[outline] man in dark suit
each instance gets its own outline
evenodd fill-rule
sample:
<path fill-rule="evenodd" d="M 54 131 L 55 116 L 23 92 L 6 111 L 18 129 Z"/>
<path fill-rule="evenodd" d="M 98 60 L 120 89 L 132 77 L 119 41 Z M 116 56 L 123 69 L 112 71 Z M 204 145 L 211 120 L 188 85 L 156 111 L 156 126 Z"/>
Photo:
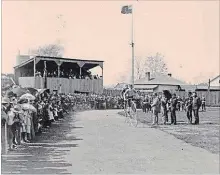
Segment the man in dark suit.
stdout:
<path fill-rule="evenodd" d="M 162 115 L 163 119 L 163 122 L 165 125 L 168 120 L 168 113 L 167 104 L 168 100 L 164 93 L 163 93 L 161 101 L 161 105 L 162 113 L 163 117 Z"/>
<path fill-rule="evenodd" d="M 192 103 L 193 99 L 192 94 L 193 93 L 189 92 L 188 97 L 186 100 L 186 109 L 188 121 L 188 123 L 192 124 Z"/>
<path fill-rule="evenodd" d="M 201 101 L 199 97 L 198 97 L 196 92 L 194 92 L 193 95 L 192 107 L 195 120 L 195 124 L 194 122 L 195 125 L 199 124 L 199 109 L 201 105 Z"/>
<path fill-rule="evenodd" d="M 176 115 L 177 105 L 177 101 L 176 94 L 174 93 L 171 99 L 171 104 L 170 102 L 171 108 L 171 124 L 177 125 L 176 124 Z"/>

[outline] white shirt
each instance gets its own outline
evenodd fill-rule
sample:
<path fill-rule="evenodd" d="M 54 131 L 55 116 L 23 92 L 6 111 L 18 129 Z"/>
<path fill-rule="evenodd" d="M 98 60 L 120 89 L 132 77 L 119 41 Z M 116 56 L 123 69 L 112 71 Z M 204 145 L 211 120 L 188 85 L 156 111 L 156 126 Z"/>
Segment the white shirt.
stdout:
<path fill-rule="evenodd" d="M 126 98 L 126 96 L 130 97 L 134 97 L 132 96 L 136 95 L 136 93 L 135 89 L 130 89 L 130 88 L 126 90 L 124 94 L 124 98 Z"/>
<path fill-rule="evenodd" d="M 14 112 L 10 111 L 8 113 L 8 120 L 7 121 L 8 125 L 12 125 L 14 123 L 14 119 L 15 115 Z"/>

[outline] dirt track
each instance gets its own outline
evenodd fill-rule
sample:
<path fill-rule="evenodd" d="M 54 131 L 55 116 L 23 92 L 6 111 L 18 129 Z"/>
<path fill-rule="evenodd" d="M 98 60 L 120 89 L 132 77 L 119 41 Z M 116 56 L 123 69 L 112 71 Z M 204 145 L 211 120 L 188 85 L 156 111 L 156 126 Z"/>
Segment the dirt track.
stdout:
<path fill-rule="evenodd" d="M 174 173 L 178 174 L 185 173 L 189 174 L 212 173 L 219 173 L 219 155 L 211 153 L 201 148 L 194 147 L 182 141 L 167 133 L 153 128 L 145 127 L 136 128 L 130 127 L 124 122 L 124 118 L 117 114 L 118 110 L 111 110 L 107 111 L 93 111 L 79 112 L 74 116 L 67 118 L 51 128 L 43 137 L 40 136 L 38 140 L 30 146 L 30 145 L 21 150 L 3 158 L 3 169 L 2 173 L 11 173 L 15 172 L 23 174 L 39 174 L 44 173 L 48 174 L 61 173 L 87 173 L 91 174 L 96 173 L 100 174 L 111 173 L 169 173 Z"/>

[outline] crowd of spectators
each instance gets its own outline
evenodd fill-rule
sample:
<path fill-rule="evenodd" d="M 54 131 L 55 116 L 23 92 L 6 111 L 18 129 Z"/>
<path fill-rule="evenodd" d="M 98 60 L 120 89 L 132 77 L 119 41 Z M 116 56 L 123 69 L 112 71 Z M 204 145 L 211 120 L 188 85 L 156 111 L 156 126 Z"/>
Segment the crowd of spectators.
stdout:
<path fill-rule="evenodd" d="M 1 113 L 2 133 L 6 132 L 2 136 L 2 140 L 7 140 L 7 144 L 8 150 L 12 150 L 17 149 L 17 145 L 19 145 L 34 141 L 36 134 L 41 134 L 44 128 L 50 128 L 52 125 L 52 123 L 63 118 L 67 114 L 71 111 L 77 110 L 96 109 L 118 109 L 123 107 L 123 102 L 121 97 L 117 96 L 110 96 L 94 94 L 82 94 L 84 93 L 64 94 L 50 93 L 46 90 L 41 93 L 37 92 L 33 94 L 27 91 L 25 95 L 34 96 L 34 99 L 25 99 L 15 93 L 8 91 L 11 93 L 3 93 Z M 5 134 L 7 135 L 7 138 L 4 138 Z"/>
<path fill-rule="evenodd" d="M 74 71 L 71 69 L 68 71 L 60 70 L 60 78 L 78 79 L 101 79 L 102 77 L 103 76 L 96 75 L 92 75 L 90 71 L 82 71 L 82 72 L 81 76 L 78 70 L 78 72 Z M 46 76 L 49 77 L 58 77 L 58 72 L 57 70 L 55 71 L 47 71 Z M 44 71 L 42 70 L 43 71 L 38 71 L 36 72 L 36 76 L 41 77 L 45 76 L 44 75 Z"/>
<path fill-rule="evenodd" d="M 26 142 L 30 142 L 34 140 L 36 134 L 40 134 L 43 128 L 49 128 L 54 121 L 64 118 L 64 114 L 72 110 L 73 105 L 71 102 L 69 97 L 65 95 L 60 95 L 50 94 L 46 93 L 39 94 L 34 100 L 26 99 L 20 99 L 17 95 L 12 93 L 2 98 L 1 119 L 2 129 L 3 133 L 6 132 L 7 138 L 6 138 L 9 150 L 17 149 L 17 146 Z M 1 135 L 4 137 L 4 134 Z M 6 128 L 5 130 L 2 128 Z"/>
<path fill-rule="evenodd" d="M 49 93 L 47 90 L 33 92 L 27 91 L 25 95 L 33 96 L 33 99 L 25 99 L 13 92 L 7 93 L 2 97 L 1 119 L 2 127 L 2 133 L 6 132 L 7 136 L 7 143 L 9 150 L 17 149 L 17 145 L 23 144 L 26 142 L 33 142 L 36 134 L 40 134 L 43 128 L 50 128 L 53 122 L 61 119 L 70 112 L 75 110 L 98 109 L 123 109 L 124 105 L 124 101 L 121 95 L 91 94 L 82 93 L 66 94 Z M 171 119 L 171 124 L 176 124 L 176 110 L 185 111 L 190 124 L 192 121 L 192 113 L 195 117 L 195 124 L 199 124 L 199 119 L 198 110 L 202 104 L 204 110 L 205 107 L 205 101 L 203 98 L 200 105 L 200 100 L 195 94 L 189 94 L 188 98 L 182 99 L 174 94 L 169 97 L 165 94 L 159 95 L 155 93 L 154 95 L 147 95 L 139 94 L 136 99 L 137 108 L 141 109 L 142 107 L 143 112 L 152 112 L 154 116 L 154 124 L 158 124 L 158 114 L 161 113 L 164 120 L 165 125 L 168 121 L 168 113 L 170 113 Z M 5 131 L 4 128 L 8 128 Z"/>

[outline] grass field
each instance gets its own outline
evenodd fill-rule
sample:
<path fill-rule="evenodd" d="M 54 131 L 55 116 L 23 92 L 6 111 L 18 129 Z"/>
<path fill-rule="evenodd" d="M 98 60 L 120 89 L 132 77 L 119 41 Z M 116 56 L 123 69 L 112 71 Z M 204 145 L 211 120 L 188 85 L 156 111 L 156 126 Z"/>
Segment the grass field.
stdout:
<path fill-rule="evenodd" d="M 157 126 L 153 126 L 153 128 L 159 129 L 163 131 L 173 135 L 177 138 L 182 140 L 195 146 L 203 148 L 213 153 L 218 154 L 219 152 L 219 147 L 220 143 L 219 139 L 220 127 L 220 108 L 208 108 L 206 112 L 199 112 L 200 120 L 200 124 L 198 125 L 192 125 L 188 124 L 187 118 L 185 112 L 177 112 L 177 125 L 170 125 L 170 113 L 169 116 L 169 121 L 167 125 L 163 125 L 161 114 L 159 114 L 159 125 Z M 151 125 L 153 120 L 152 114 L 151 112 L 147 113 L 143 113 L 142 111 L 138 111 L 138 118 L 140 122 L 142 122 L 137 126 L 139 127 L 143 127 L 144 125 L 142 123 L 144 123 L 148 125 Z M 119 114 L 123 115 L 123 112 L 119 112 Z"/>

